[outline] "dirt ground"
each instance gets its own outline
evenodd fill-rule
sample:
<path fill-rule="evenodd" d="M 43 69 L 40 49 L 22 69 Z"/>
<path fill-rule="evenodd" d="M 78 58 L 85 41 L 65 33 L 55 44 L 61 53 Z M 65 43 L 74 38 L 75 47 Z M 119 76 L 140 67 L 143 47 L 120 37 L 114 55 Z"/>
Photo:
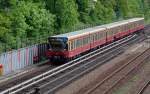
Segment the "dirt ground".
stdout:
<path fill-rule="evenodd" d="M 85 91 L 89 89 L 101 79 L 104 79 L 102 78 L 108 74 L 104 74 L 107 73 L 112 72 L 113 70 L 121 64 L 123 63 L 123 60 L 130 59 L 135 56 L 135 55 L 140 53 L 142 52 L 149 47 L 147 43 L 143 42 L 143 43 L 136 44 L 128 48 L 127 49 L 124 53 L 119 56 L 108 62 L 96 69 L 86 75 L 85 75 L 81 78 L 77 80 L 65 87 L 56 92 L 56 94 L 84 94 Z M 127 94 L 126 91 L 130 91 L 130 87 L 127 85 L 133 86 L 131 85 L 133 81 L 130 82 L 125 84 L 118 89 L 118 87 L 116 91 L 115 89 L 113 94 Z M 141 79 L 136 76 L 135 76 L 131 79 L 134 80 Z M 150 63 L 145 63 L 148 64 L 150 64 Z M 146 65 L 144 66 L 147 66 L 148 69 L 148 66 Z M 150 70 L 150 67 L 149 68 Z"/>

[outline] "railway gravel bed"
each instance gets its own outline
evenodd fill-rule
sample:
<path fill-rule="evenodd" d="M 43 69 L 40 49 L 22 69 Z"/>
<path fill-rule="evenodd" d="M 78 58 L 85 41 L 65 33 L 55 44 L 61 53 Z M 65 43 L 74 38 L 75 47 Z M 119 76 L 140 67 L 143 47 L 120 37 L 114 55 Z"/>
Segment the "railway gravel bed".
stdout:
<path fill-rule="evenodd" d="M 105 94 L 109 94 L 107 93 L 111 91 L 109 90 L 112 90 L 116 85 L 120 83 L 121 79 L 122 80 L 127 76 L 141 64 L 143 64 L 144 60 L 148 58 L 149 58 L 150 50 L 149 48 L 148 50 L 144 51 L 145 52 L 137 56 L 132 60 L 129 60 L 128 63 L 125 64 L 117 69 L 117 70 L 113 72 L 103 80 L 101 81 L 92 88 L 85 93 L 86 94 L 100 94 L 98 93 Z M 131 94 L 135 94 L 137 93 L 133 93 Z"/>
<path fill-rule="evenodd" d="M 121 85 L 119 85 L 111 92 L 107 94 L 121 94 L 119 93 L 124 94 L 149 94 L 148 92 L 150 91 L 149 84 L 148 86 L 150 79 L 150 68 L 149 70 L 150 66 L 150 58 L 149 58 L 143 63 L 144 64 L 140 66 L 134 71 L 133 72 L 129 77 L 125 77 L 127 78 L 119 84 Z"/>
<path fill-rule="evenodd" d="M 8 88 L 13 87 L 13 86 L 18 84 L 24 81 L 36 76 L 47 71 L 52 69 L 56 67 L 54 66 L 52 66 L 48 64 L 42 64 L 44 65 L 39 65 L 35 67 L 28 70 L 29 71 L 24 74 L 22 74 L 13 78 L 9 80 L 3 81 L 1 81 L 0 86 L 0 92 Z"/>
<path fill-rule="evenodd" d="M 148 58 L 149 58 L 150 50 L 149 48 L 148 50 L 146 50 L 141 54 L 137 56 L 133 59 L 132 60 L 128 60 L 126 61 L 127 63 L 120 67 L 116 70 L 113 72 L 103 80 L 101 81 L 92 88 L 85 93 L 86 94 L 97 94 L 101 93 L 102 94 L 106 94 L 111 90 L 122 80 L 127 76 L 140 65 L 143 64 L 144 60 Z"/>
<path fill-rule="evenodd" d="M 36 72 L 35 74 L 33 70 L 32 74 L 28 74 L 32 76 L 25 76 L 23 79 L 21 76 L 21 79 L 16 78 L 18 79 L 16 80 L 15 81 L 8 84 L 4 86 L 3 86 L 1 90 L 5 90 L 5 88 L 7 88 L 12 87 L 13 89 L 14 85 L 16 85 L 22 82 L 27 78 L 29 78 L 29 79 L 33 77 L 33 75 L 34 77 L 36 73 L 42 74 L 41 73 L 41 71 L 36 71 Z M 44 80 L 44 82 L 48 82 L 48 80 Z M 139 37 L 138 37 L 133 40 L 139 39 Z M 54 77 L 51 78 L 55 79 L 56 77 L 55 75 Z M 18 88 L 23 86 L 22 85 L 22 83 L 20 87 L 20 84 Z M 38 86 L 40 85 L 34 85 L 34 87 Z M 45 71 L 45 75 L 46 74 L 45 76 L 47 75 Z M 77 67 L 80 66 L 79 64 Z M 60 75 L 57 77 L 57 78 L 60 76 Z M 43 74 L 42 77 L 44 76 Z M 48 69 L 50 69 L 49 67 Z M 63 74 L 62 72 L 61 74 Z M 41 77 L 40 79 L 42 79 Z M 109 46 L 108 45 L 108 47 L 109 47 Z M 104 50 L 104 49 L 103 48 L 103 50 Z M 121 50 L 120 49 L 120 51 L 121 51 Z M 119 52 L 119 51 L 118 50 L 118 52 Z M 69 65 L 69 64 L 68 63 L 68 65 Z M 62 68 L 63 68 L 63 67 L 62 66 Z M 46 69 L 46 68 L 45 67 L 45 69 Z M 64 69 L 65 69 L 65 68 L 64 67 Z M 39 70 L 40 70 L 40 69 L 39 68 Z M 69 70 L 70 70 L 70 69 L 69 68 Z M 54 72 L 54 71 L 53 70 L 53 72 Z M 57 72 L 56 71 L 56 73 L 57 73 Z M 32 80 L 31 79 L 31 81 L 32 81 Z M 16 87 L 16 89 L 17 89 L 17 88 Z M 26 91 L 25 90 L 25 92 L 26 92 Z"/>
<path fill-rule="evenodd" d="M 18 82 L 13 82 L 9 84 L 11 85 L 7 85 L 10 86 L 12 88 L 7 89 L 8 90 L 4 89 L 5 91 L 3 91 L 3 93 L 5 92 L 9 92 L 9 94 L 11 89 L 14 90 L 16 90 L 18 88 L 19 89 L 20 88 L 27 87 L 22 85 L 27 83 L 25 82 L 29 83 L 27 82 L 31 82 L 29 81 L 36 83 L 34 82 L 38 82 L 31 79 L 32 74 L 31 76 L 27 76 L 30 77 L 31 80 L 24 82 L 22 79 L 21 82 L 20 80 L 21 84 L 17 84 L 19 81 Z M 47 75 L 48 72 L 43 73 L 46 75 L 44 76 L 42 73 L 41 77 L 50 76 L 49 75 L 48 73 Z M 54 72 L 55 73 L 56 72 L 57 74 L 57 71 L 60 71 L 58 70 L 55 71 L 55 68 L 54 71 L 53 70 L 49 72 Z M 136 37 L 137 38 L 133 39 L 132 40 L 136 41 L 135 40 L 140 38 L 136 36 Z M 55 76 L 53 76 L 52 79 L 55 79 L 57 77 Z M 36 87 L 40 85 L 38 85 L 33 85 L 33 87 Z M 62 67 L 62 71 L 64 67 L 65 70 L 65 67 L 68 67 L 66 66 Z M 103 49 L 103 48 L 99 50 L 101 51 L 105 49 Z M 27 92 L 28 92 L 28 90 L 26 91 L 25 89 L 25 94 Z M 34 79 L 37 79 L 37 77 L 34 77 Z M 44 78 L 39 78 L 39 80 L 40 80 Z M 47 84 L 48 80 L 47 80 L 43 80 L 46 81 Z M 69 67 L 70 63 L 68 63 L 68 65 Z M 60 74 L 63 74 L 61 71 Z M 108 46 L 108 48 L 110 47 L 112 46 Z M 79 66 L 81 65 L 77 65 L 77 67 Z M 57 76 L 58 79 L 59 76 L 61 75 Z M 8 88 L 6 85 L 6 87 L 4 88 Z M 69 68 L 67 71 L 70 70 Z M 22 92 L 24 92 L 23 90 L 21 93 L 22 94 Z M 93 54 L 95 54 L 94 51 Z M 82 60 L 80 61 L 84 62 Z M 83 59 L 85 58 L 81 58 Z M 1 87 L 3 88 L 5 87 Z M 125 37 L 125 39 L 126 39 L 126 38 Z M 118 42 L 119 42 L 119 41 L 118 40 Z M 116 41 L 116 43 L 117 43 L 117 42 Z M 115 44 L 115 43 L 114 42 L 114 44 Z M 111 44 L 110 43 L 110 45 L 111 45 Z M 119 45 L 118 44 L 118 46 L 119 46 Z M 116 47 L 117 47 L 117 46 L 116 45 Z M 109 48 L 109 50 L 110 50 L 110 49 Z M 121 51 L 121 50 L 120 49 L 120 51 Z M 119 52 L 119 51 L 118 50 L 118 52 Z M 57 69 L 57 68 L 56 67 L 56 69 Z M 39 73 L 40 73 L 40 72 L 39 71 Z M 39 77 L 39 76 L 38 75 L 38 77 Z M 57 84 L 56 83 L 56 85 L 57 85 Z M 52 73 L 52 74 L 53 74 L 53 73 Z M 3 90 L 3 89 L 2 89 L 2 90 Z M 2 93 L 2 92 L 1 92 L 1 93 Z"/>
<path fill-rule="evenodd" d="M 93 65 L 97 65 L 95 67 L 104 63 L 104 59 L 106 59 L 106 61 L 111 59 L 117 55 L 120 55 L 118 54 L 122 53 L 123 49 L 121 48 L 115 50 L 118 52 L 114 53 L 113 51 L 110 51 L 105 54 L 101 54 L 101 55 L 98 59 L 97 56 L 99 55 L 93 56 L 95 57 L 90 58 L 91 60 L 88 59 L 83 61 L 83 62 L 78 64 L 78 65 L 71 67 L 61 72 L 56 75 L 49 78 L 40 82 L 36 85 L 32 86 L 34 87 L 30 87 L 24 91 L 27 93 L 29 93 L 28 91 L 32 91 L 30 93 L 35 92 L 31 90 L 33 90 L 35 86 L 39 86 L 39 87 L 41 91 L 39 91 L 43 94 L 44 93 L 49 93 L 53 94 L 56 90 L 60 88 L 64 85 L 71 82 L 72 81 L 76 78 L 91 70 L 91 68 L 89 68 Z M 99 60 L 97 59 L 102 60 L 102 62 L 98 64 L 95 64 L 97 63 L 93 61 L 95 61 Z M 47 91 L 49 92 L 44 92 Z M 86 70 L 88 71 L 85 71 Z"/>
<path fill-rule="evenodd" d="M 19 87 L 18 86 L 14 86 L 17 87 L 18 87 L 18 89 L 16 88 L 16 91 L 12 92 L 16 94 L 29 93 L 34 93 L 34 88 L 38 87 L 39 88 L 41 93 L 52 94 L 58 90 L 59 89 L 70 83 L 80 77 L 86 73 L 88 73 L 90 71 L 115 57 L 121 53 L 124 52 L 126 46 L 129 46 L 129 44 L 133 44 L 139 37 L 132 39 L 129 38 L 127 43 L 127 39 L 126 42 L 121 44 L 119 41 L 119 43 L 120 45 L 117 44 L 116 47 L 114 44 L 114 47 L 111 46 L 107 48 L 107 54 L 104 48 L 101 52 L 101 48 L 99 53 L 97 50 L 97 53 L 92 53 L 91 55 L 80 61 L 77 62 L 79 63 L 74 63 L 73 65 L 67 66 L 63 68 L 60 70 L 54 72 L 54 73 L 47 75 L 40 76 L 45 78 L 40 78 L 40 79 L 36 81 L 32 80 L 34 81 L 31 80 L 33 83 L 28 84 L 24 86 L 22 86 L 24 84 L 20 84 Z M 102 61 L 101 62 L 97 63 L 98 61 Z M 21 85 L 22 88 L 19 88 L 20 86 Z M 126 40 L 122 41 L 123 42 Z M 68 64 L 70 64 L 69 62 Z M 98 57 L 100 58 L 97 58 Z"/>
<path fill-rule="evenodd" d="M 0 91 L 2 91 L 8 88 L 13 87 L 13 86 L 23 82 L 24 81 L 25 81 L 36 76 L 37 75 L 47 72 L 49 70 L 53 69 L 54 67 L 55 66 L 51 66 L 47 67 L 49 66 L 45 66 L 43 67 L 38 69 L 30 72 L 27 74 L 21 76 L 16 79 L 14 79 L 5 83 L 0 85 Z M 59 76 L 54 76 L 53 79 L 58 78 L 59 78 L 60 74 Z M 49 82 L 49 80 L 44 80 L 44 84 L 45 83 Z M 141 40 L 142 40 L 146 39 L 144 38 L 145 36 L 141 38 Z M 34 87 L 39 87 L 39 85 L 34 85 Z M 28 93 L 28 90 L 24 90 L 26 91 L 22 91 L 26 93 L 27 91 Z M 119 50 L 118 53 L 116 55 L 120 53 L 121 53 L 121 49 L 119 53 Z M 115 54 L 113 54 L 112 57 L 115 57 Z M 102 58 L 106 58 L 107 57 L 102 57 Z M 139 37 L 136 39 L 140 39 Z M 44 87 L 43 91 L 45 89 Z M 59 81 L 62 82 L 64 81 Z M 108 57 L 110 56 L 106 56 Z M 61 74 L 63 74 L 62 72 Z M 111 60 L 111 57 L 110 58 Z"/>
<path fill-rule="evenodd" d="M 126 60 L 131 59 L 137 55 L 138 55 L 146 49 L 148 49 L 143 47 L 142 47 L 140 42 L 139 44 L 137 44 L 130 48 L 124 53 L 126 54 L 121 55 L 117 58 L 113 60 L 111 60 L 113 61 L 109 63 L 109 62 L 100 67 L 101 68 L 96 69 L 90 73 L 86 75 L 85 75 L 80 79 L 65 87 L 56 92 L 56 94 L 83 94 L 93 86 L 91 85 L 94 85 L 100 81 L 101 80 L 105 78 L 106 76 L 117 68 L 121 66 L 121 65 L 125 63 Z M 145 43 L 141 44 L 144 45 Z M 118 63 L 119 61 L 121 63 Z M 118 62 L 116 62 L 117 60 Z"/>
<path fill-rule="evenodd" d="M 136 94 L 141 94 L 145 93 L 150 94 L 146 92 L 148 91 L 146 90 L 149 90 L 150 86 L 150 80 L 149 79 L 145 79 L 147 80 L 143 81 L 142 86 L 144 86 L 140 88 L 138 93 Z"/>
<path fill-rule="evenodd" d="M 150 92 L 150 81 L 149 83 L 145 89 L 141 94 L 149 94 Z"/>
<path fill-rule="evenodd" d="M 35 86 L 39 86 L 40 92 L 43 94 L 53 94 L 61 88 L 74 81 L 78 78 L 79 78 L 85 74 L 100 66 L 110 60 L 117 56 L 125 50 L 127 46 L 129 46 L 130 43 L 131 45 L 133 41 L 130 41 L 129 43 L 121 45 L 119 48 L 115 48 L 115 46 L 112 50 L 111 48 L 111 51 L 107 51 L 107 53 L 103 54 L 101 54 L 94 56 L 94 58 L 86 60 L 83 62 L 81 63 L 83 64 L 77 67 L 74 67 L 69 70 L 62 72 L 60 76 L 59 74 L 57 78 L 55 75 L 55 79 L 51 78 L 46 80 L 46 81 L 40 83 L 39 85 L 39 83 Z M 31 90 L 26 90 L 26 91 L 30 91 Z M 31 89 L 33 87 L 29 88 Z M 97 62 L 100 61 L 102 62 Z M 135 40 L 134 41 L 135 43 Z"/>

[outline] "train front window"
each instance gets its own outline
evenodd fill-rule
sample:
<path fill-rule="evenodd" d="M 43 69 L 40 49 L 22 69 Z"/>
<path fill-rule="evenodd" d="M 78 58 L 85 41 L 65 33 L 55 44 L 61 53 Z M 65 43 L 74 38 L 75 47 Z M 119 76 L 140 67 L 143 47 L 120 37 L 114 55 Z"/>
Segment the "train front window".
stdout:
<path fill-rule="evenodd" d="M 62 43 L 58 41 L 51 41 L 51 44 L 50 42 L 52 49 L 58 48 L 61 48 L 62 50 L 63 46 Z"/>
<path fill-rule="evenodd" d="M 64 41 L 60 39 L 49 39 L 50 49 L 57 50 L 62 50 L 66 49 L 66 45 Z"/>

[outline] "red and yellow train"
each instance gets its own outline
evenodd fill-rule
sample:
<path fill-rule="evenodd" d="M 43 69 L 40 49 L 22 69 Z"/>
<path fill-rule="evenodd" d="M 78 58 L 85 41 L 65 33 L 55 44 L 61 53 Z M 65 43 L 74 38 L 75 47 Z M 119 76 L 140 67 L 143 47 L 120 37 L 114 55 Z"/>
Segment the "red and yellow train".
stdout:
<path fill-rule="evenodd" d="M 49 37 L 48 40 L 49 41 L 48 48 L 46 53 L 47 57 L 52 61 L 50 62 L 65 62 L 81 54 L 90 50 L 112 42 L 115 40 L 122 38 L 138 31 L 140 31 L 144 29 L 144 18 L 131 18 L 133 19 L 125 20 L 108 24 L 85 29 L 83 30 L 58 35 Z"/>

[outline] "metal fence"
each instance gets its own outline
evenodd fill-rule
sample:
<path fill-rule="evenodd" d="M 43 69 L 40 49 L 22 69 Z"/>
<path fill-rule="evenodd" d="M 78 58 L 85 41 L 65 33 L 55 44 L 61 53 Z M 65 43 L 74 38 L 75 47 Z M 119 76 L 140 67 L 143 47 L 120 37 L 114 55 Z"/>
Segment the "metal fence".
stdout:
<path fill-rule="evenodd" d="M 3 66 L 3 72 L 4 70 L 3 74 L 7 74 L 13 72 L 11 71 L 15 71 L 19 69 L 25 68 L 25 67 L 33 64 L 38 62 L 40 59 L 41 58 L 45 56 L 46 46 L 46 42 L 45 44 L 41 44 L 30 46 L 25 48 L 17 49 L 19 50 L 10 51 L 6 53 L 0 54 L 0 64 L 4 65 Z"/>

